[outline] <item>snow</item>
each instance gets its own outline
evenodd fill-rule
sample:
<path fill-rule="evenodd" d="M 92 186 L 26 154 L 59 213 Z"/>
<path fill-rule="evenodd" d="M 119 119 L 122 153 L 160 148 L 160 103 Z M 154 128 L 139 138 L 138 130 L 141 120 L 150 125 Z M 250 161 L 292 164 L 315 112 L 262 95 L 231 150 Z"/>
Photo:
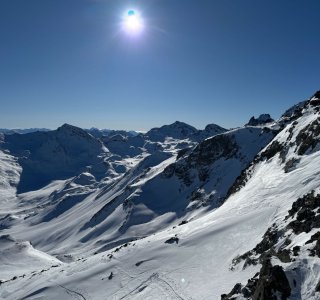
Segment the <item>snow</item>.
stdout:
<path fill-rule="evenodd" d="M 89 168 L 74 168 L 69 177 L 57 172 L 49 183 L 24 193 L 15 193 L 24 167 L 18 164 L 20 156 L 31 155 L 33 161 L 51 153 L 53 141 L 42 145 L 44 133 L 30 136 L 33 140 L 22 140 L 13 134 L 10 142 L 14 145 L 10 154 L 0 150 L 0 227 L 1 232 L 0 243 L 0 278 L 3 282 L 0 286 L 0 299 L 162 299 L 220 299 L 221 294 L 228 293 L 236 283 L 246 284 L 247 280 L 259 271 L 261 265 L 251 266 L 243 269 L 241 264 L 231 268 L 233 259 L 255 247 L 271 224 L 281 224 L 295 200 L 313 190 L 319 191 L 320 181 L 320 157 L 318 148 L 299 157 L 294 143 L 299 132 L 316 119 L 319 115 L 308 106 L 296 121 L 292 135 L 289 131 L 293 124 L 289 122 L 276 137 L 272 131 L 259 126 L 239 128 L 208 138 L 198 145 L 186 136 L 196 134 L 193 128 L 181 123 L 151 131 L 144 136 L 154 135 L 151 141 L 141 137 L 118 136 L 105 140 L 104 146 L 90 135 L 68 125 L 62 128 L 63 136 L 57 145 L 63 146 L 65 137 L 74 136 L 76 145 L 90 152 Z M 298 279 L 290 300 L 320 299 L 314 288 L 320 278 L 320 265 L 318 257 L 310 257 L 304 244 L 316 230 L 291 237 L 290 247 L 301 245 L 301 253 L 295 262 L 284 263 L 273 258 L 273 263 L 282 265 L 291 284 Z M 260 159 L 258 154 L 266 150 L 274 140 L 288 147 L 285 160 L 295 157 L 300 159 L 290 172 L 285 172 L 283 160 L 278 153 L 269 159 Z M 223 199 L 236 178 L 254 160 L 246 184 L 228 198 Z M 223 144 L 237 146 L 230 152 L 224 153 Z M 177 159 L 179 151 L 186 146 L 191 150 Z M 179 167 L 190 180 L 190 184 L 184 184 Z M 199 174 L 205 169 L 208 175 L 207 180 L 201 180 Z M 95 167 L 99 162 L 104 166 L 104 173 Z M 165 243 L 173 236 L 178 243 Z M 54 159 L 49 163 L 52 168 L 58 160 Z M 209 159 L 204 151 L 212 151 Z M 77 150 L 70 145 L 70 153 Z"/>

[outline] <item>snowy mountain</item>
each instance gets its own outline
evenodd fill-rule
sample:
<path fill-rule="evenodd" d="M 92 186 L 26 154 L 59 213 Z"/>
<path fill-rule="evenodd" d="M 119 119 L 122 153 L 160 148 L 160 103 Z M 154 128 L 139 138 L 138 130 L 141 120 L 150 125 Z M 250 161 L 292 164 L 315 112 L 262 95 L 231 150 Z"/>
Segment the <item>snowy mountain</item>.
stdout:
<path fill-rule="evenodd" d="M 37 128 L 21 129 L 10 129 L 0 128 L 0 133 L 7 134 L 7 135 L 16 133 L 20 134 L 24 134 L 28 133 L 42 131 L 40 132 L 45 132 L 50 131 L 50 129 L 42 128 Z"/>
<path fill-rule="evenodd" d="M 154 128 L 149 131 L 145 134 L 152 141 L 162 141 L 167 137 L 169 137 L 179 139 L 185 139 L 189 137 L 191 135 L 196 133 L 197 129 L 187 124 L 182 122 L 177 121 L 172 124 L 168 125 L 165 125 L 159 128 Z"/>
<path fill-rule="evenodd" d="M 18 193 L 34 190 L 42 187 L 56 179 L 64 179 L 69 178 L 89 169 L 91 170 L 99 177 L 103 176 L 106 171 L 103 165 L 103 159 L 108 152 L 101 142 L 81 129 L 67 124 L 66 124 L 54 131 L 44 132 L 35 132 L 22 135 L 17 134 L 7 135 L 4 136 L 2 147 L 10 151 L 11 154 L 17 158 L 22 170 L 19 183 L 17 189 Z"/>
<path fill-rule="evenodd" d="M 92 135 L 97 138 L 101 138 L 103 137 L 110 136 L 114 135 L 119 134 L 129 137 L 131 136 L 135 136 L 139 134 L 138 132 L 134 131 L 115 130 L 107 129 L 100 129 L 92 127 L 93 128 L 87 129 L 84 130 L 86 131 Z"/>
<path fill-rule="evenodd" d="M 243 127 L 231 130 L 212 124 L 201 130 L 180 122 L 153 129 L 144 134 L 129 134 L 119 131 L 101 135 L 66 124 L 50 132 L 4 135 L 0 140 L 0 291 L 0 299 L 224 299 L 320 299 L 320 174 L 320 91 L 312 97 L 291 108 L 275 121 L 268 115 L 263 115 Z"/>

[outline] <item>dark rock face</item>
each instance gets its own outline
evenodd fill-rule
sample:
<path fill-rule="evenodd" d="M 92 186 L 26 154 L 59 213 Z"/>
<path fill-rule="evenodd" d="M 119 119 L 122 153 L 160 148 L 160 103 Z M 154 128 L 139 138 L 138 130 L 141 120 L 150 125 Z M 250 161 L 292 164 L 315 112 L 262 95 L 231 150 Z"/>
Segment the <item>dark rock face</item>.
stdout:
<path fill-rule="evenodd" d="M 285 122 L 283 123 L 291 122 L 297 119 L 302 116 L 302 112 L 305 107 L 308 103 L 308 101 L 303 101 L 295 105 L 286 111 L 281 117 L 281 119 Z"/>
<path fill-rule="evenodd" d="M 190 154 L 191 149 L 185 149 L 180 152 L 178 156 L 181 160 L 169 166 L 164 170 L 163 175 L 165 178 L 169 178 L 175 174 L 179 179 L 183 181 L 186 186 L 190 186 L 193 181 L 193 179 L 190 174 L 190 170 L 194 168 L 198 170 L 198 176 L 201 181 L 205 181 L 208 176 L 208 170 L 207 168 L 217 160 L 221 158 L 227 159 L 235 156 L 239 148 L 232 136 L 224 135 L 219 135 L 203 141 L 195 148 L 194 148 Z"/>
<path fill-rule="evenodd" d="M 278 142 L 279 141 L 275 141 L 271 143 L 265 151 L 261 153 L 261 159 L 267 158 L 266 159 L 268 160 L 273 157 L 278 153 L 280 153 L 283 148 L 283 145 Z"/>
<path fill-rule="evenodd" d="M 320 256 L 320 241 L 318 238 L 316 245 L 314 249 L 315 253 L 319 258 Z"/>
<path fill-rule="evenodd" d="M 313 97 L 319 99 L 320 99 L 320 90 L 316 92 Z"/>
<path fill-rule="evenodd" d="M 233 296 L 237 294 L 240 294 L 241 292 L 242 287 L 241 283 L 237 283 L 233 288 L 229 294 L 228 295 L 226 294 L 221 295 L 221 300 L 229 300 L 234 299 Z"/>
<path fill-rule="evenodd" d="M 252 169 L 253 163 L 251 163 L 247 168 L 243 170 L 239 176 L 237 178 L 234 183 L 230 188 L 226 196 L 226 199 L 231 195 L 237 192 L 243 187 L 244 187 L 247 182 L 251 177 L 252 173 Z"/>
<path fill-rule="evenodd" d="M 206 126 L 204 130 L 199 130 L 190 137 L 191 140 L 198 141 L 198 142 L 210 137 L 212 137 L 216 135 L 221 134 L 227 131 L 227 129 L 221 127 L 215 124 L 210 124 Z"/>
<path fill-rule="evenodd" d="M 249 121 L 245 126 L 254 126 L 263 125 L 274 121 L 269 114 L 262 114 L 258 117 L 259 118 L 251 117 Z"/>
<path fill-rule="evenodd" d="M 236 299 L 240 295 L 246 299 L 259 300 L 278 300 L 277 294 L 282 300 L 286 300 L 291 294 L 291 288 L 288 280 L 282 267 L 277 265 L 272 266 L 270 258 L 266 258 L 263 262 L 260 272 L 256 274 L 253 278 L 249 279 L 247 285 L 243 287 L 240 283 L 237 283 L 229 294 L 225 294 L 221 295 L 221 300 L 229 300 Z"/>
<path fill-rule="evenodd" d="M 255 252 L 261 254 L 266 251 L 268 250 L 275 245 L 278 240 L 279 236 L 277 229 L 274 227 L 270 227 L 264 235 L 262 240 L 259 244 L 258 243 L 254 249 Z"/>
<path fill-rule="evenodd" d="M 319 106 L 320 104 L 320 91 L 317 91 L 313 96 L 310 101 L 310 105 L 313 106 Z"/>
<path fill-rule="evenodd" d="M 300 161 L 300 159 L 292 158 L 288 160 L 285 165 L 284 168 L 285 173 L 287 173 L 291 172 Z"/>
<path fill-rule="evenodd" d="M 179 238 L 175 236 L 176 237 L 172 237 L 165 241 L 166 244 L 174 244 L 174 243 L 178 244 L 179 242 Z"/>
<path fill-rule="evenodd" d="M 293 247 L 292 251 L 293 249 L 293 254 L 294 256 L 298 256 L 300 251 L 300 246 L 297 246 Z"/>
<path fill-rule="evenodd" d="M 296 143 L 297 147 L 296 148 L 296 152 L 300 155 L 304 155 L 307 151 L 309 149 L 313 150 L 315 148 L 319 141 L 320 131 L 320 120 L 318 119 L 317 119 L 300 131 L 296 138 Z"/>
<path fill-rule="evenodd" d="M 194 165 L 200 166 L 212 164 L 215 160 L 221 157 L 229 158 L 237 151 L 238 147 L 236 143 L 233 138 L 227 135 L 219 135 L 209 139 L 205 140 L 197 146 L 188 158 L 188 162 Z"/>
<path fill-rule="evenodd" d="M 292 208 L 289 211 L 289 215 L 287 218 L 291 217 L 292 219 L 296 214 L 296 219 L 289 223 L 288 226 L 290 228 L 297 234 L 304 232 L 308 233 L 314 228 L 320 228 L 320 214 L 313 211 L 320 207 L 320 195 L 315 195 L 313 190 L 312 192 L 300 198 L 292 204 Z"/>
<path fill-rule="evenodd" d="M 283 262 L 291 262 L 291 256 L 289 255 L 297 256 L 300 250 L 300 246 L 295 246 L 291 251 L 285 248 L 290 242 L 289 240 L 284 243 L 282 248 L 277 251 L 274 250 L 275 245 L 278 243 L 279 239 L 284 237 L 285 232 L 292 229 L 295 234 L 299 234 L 303 232 L 309 233 L 314 228 L 320 228 L 320 212 L 315 210 L 320 208 L 320 195 L 315 195 L 314 191 L 313 191 L 298 199 L 292 204 L 292 208 L 288 212 L 288 214 L 285 218 L 284 223 L 290 218 L 294 218 L 284 229 L 279 230 L 275 223 L 269 228 L 264 235 L 261 242 L 257 244 L 255 248 L 233 259 L 232 265 L 235 265 L 244 260 L 245 260 L 244 268 L 248 265 L 254 265 L 258 263 L 258 261 L 262 262 L 266 256 L 273 255 L 279 258 Z M 320 231 L 312 236 L 310 240 L 306 244 L 318 241 L 315 249 L 311 249 L 311 254 L 316 255 L 320 254 Z M 260 255 L 259 258 L 251 258 L 255 255 Z"/>
<path fill-rule="evenodd" d="M 261 262 L 262 266 L 260 273 L 259 280 L 252 278 L 251 287 L 246 286 L 242 288 L 241 292 L 242 296 L 248 299 L 259 300 L 278 300 L 275 293 L 283 299 L 288 299 L 291 293 L 290 285 L 281 266 L 272 266 L 270 261 L 271 257 L 277 257 L 281 262 L 288 263 L 297 259 L 300 253 L 300 246 L 288 247 L 291 243 L 288 233 L 292 230 L 294 234 L 307 233 L 316 228 L 320 228 L 320 194 L 316 195 L 314 190 L 299 198 L 292 204 L 292 208 L 288 212 L 288 214 L 280 224 L 286 223 L 288 225 L 280 226 L 275 223 L 269 227 L 263 237 L 261 242 L 256 245 L 253 249 L 233 259 L 231 269 L 242 261 L 244 261 L 243 269 L 250 265 L 255 265 Z M 309 250 L 309 256 L 316 256 L 320 258 L 320 230 L 311 236 L 311 237 L 305 244 L 311 244 Z M 223 294 L 225 300 L 238 299 L 238 296 L 227 294 Z M 293 284 L 296 285 L 297 280 L 293 277 Z M 318 288 L 320 292 L 320 282 Z"/>
<path fill-rule="evenodd" d="M 320 281 L 319 281 L 316 287 L 316 292 L 320 292 Z"/>
<path fill-rule="evenodd" d="M 281 295 L 281 300 L 286 300 L 291 294 L 291 290 L 290 285 L 286 276 L 281 266 L 273 266 L 268 258 L 263 264 L 260 272 L 260 276 L 254 293 L 252 299 L 255 300 L 277 300 L 276 292 Z"/>

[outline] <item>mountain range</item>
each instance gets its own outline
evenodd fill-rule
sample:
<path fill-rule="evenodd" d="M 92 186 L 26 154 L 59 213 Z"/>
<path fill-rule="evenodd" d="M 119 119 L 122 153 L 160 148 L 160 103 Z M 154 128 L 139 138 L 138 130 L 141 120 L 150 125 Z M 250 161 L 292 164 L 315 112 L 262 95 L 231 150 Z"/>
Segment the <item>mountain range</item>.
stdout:
<path fill-rule="evenodd" d="M 0 299 L 189 299 L 255 300 L 290 299 L 320 299 L 320 142 L 320 92 L 290 108 L 276 121 L 266 114 L 251 118 L 245 126 L 228 130 L 212 123 L 201 130 L 179 121 L 143 133 L 116 130 L 82 129 L 65 123 L 56 130 L 0 130 Z"/>

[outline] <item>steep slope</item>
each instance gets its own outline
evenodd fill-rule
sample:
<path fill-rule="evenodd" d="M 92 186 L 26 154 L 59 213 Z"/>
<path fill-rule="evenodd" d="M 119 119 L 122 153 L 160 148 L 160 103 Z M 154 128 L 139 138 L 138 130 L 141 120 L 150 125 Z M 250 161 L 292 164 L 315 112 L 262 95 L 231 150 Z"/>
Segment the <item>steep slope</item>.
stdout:
<path fill-rule="evenodd" d="M 291 120 L 273 141 L 256 159 L 253 165 L 244 172 L 232 190 L 239 192 L 232 196 L 228 200 L 245 196 L 246 198 L 256 192 L 257 201 L 272 199 L 279 207 L 271 225 L 267 229 L 262 239 L 255 247 L 235 258 L 233 262 L 235 268 L 239 265 L 244 269 L 249 265 L 263 264 L 260 273 L 246 283 L 238 284 L 234 290 L 223 298 L 228 299 L 270 299 L 277 294 L 285 299 L 319 299 L 320 266 L 319 243 L 320 218 L 319 177 L 319 161 L 318 157 L 320 141 L 320 98 L 316 93 L 310 100 L 285 113 L 281 119 Z M 273 199 L 275 195 L 281 196 L 281 202 Z M 267 188 L 269 196 L 265 195 Z"/>

